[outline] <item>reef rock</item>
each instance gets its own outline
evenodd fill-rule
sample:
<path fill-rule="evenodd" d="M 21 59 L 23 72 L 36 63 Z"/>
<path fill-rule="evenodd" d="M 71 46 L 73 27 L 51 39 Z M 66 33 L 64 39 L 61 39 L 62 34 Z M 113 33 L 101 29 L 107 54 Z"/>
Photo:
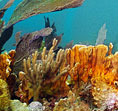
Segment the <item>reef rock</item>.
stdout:
<path fill-rule="evenodd" d="M 37 101 L 35 101 L 31 103 L 30 102 L 29 107 L 30 111 L 43 111 L 43 107 L 41 103 Z"/>
<path fill-rule="evenodd" d="M 29 111 L 29 109 L 26 104 L 27 103 L 22 103 L 18 100 L 11 100 L 10 107 L 12 110 L 13 111 Z"/>
<path fill-rule="evenodd" d="M 68 50 L 67 55 L 67 63 L 70 64 L 70 71 L 68 71 L 70 76 L 71 76 L 71 79 L 75 81 L 75 86 L 78 86 L 79 88 L 80 81 L 84 81 L 85 83 L 90 82 L 91 84 L 91 89 L 90 93 L 91 93 L 93 97 L 94 103 L 98 107 L 103 109 L 105 110 L 99 110 L 102 111 L 106 110 L 110 111 L 116 109 L 118 110 L 118 70 L 118 52 L 117 52 L 114 54 L 112 54 L 112 50 L 113 46 L 111 42 L 109 46 L 109 47 L 105 45 L 90 46 L 80 45 L 75 45 L 73 48 Z"/>
<path fill-rule="evenodd" d="M 0 111 L 5 111 L 3 110 L 7 111 L 9 109 L 10 103 L 10 96 L 7 83 L 3 80 L 1 78 L 0 81 Z"/>
<path fill-rule="evenodd" d="M 60 99 L 58 103 L 57 101 L 55 104 L 55 106 L 53 110 L 54 111 L 90 111 L 89 105 L 85 103 L 85 102 L 80 100 L 80 97 L 76 97 L 75 93 L 74 93 L 70 91 L 69 90 L 68 98 Z"/>
<path fill-rule="evenodd" d="M 9 22 L 9 25 L 14 24 L 17 22 L 18 22 L 34 15 L 42 13 L 51 12 L 61 10 L 68 8 L 71 8 L 80 6 L 83 2 L 83 0 L 23 0 L 18 6 L 15 10 Z"/>
<path fill-rule="evenodd" d="M 29 59 L 25 59 L 23 60 L 24 72 L 19 72 L 19 78 L 22 78 L 20 87 L 19 88 L 17 92 L 17 95 L 19 98 L 21 94 L 22 96 L 21 100 L 27 102 L 27 100 L 29 101 L 31 95 L 33 95 L 34 99 L 34 101 L 38 101 L 40 99 L 39 95 L 43 97 L 48 95 L 53 96 L 51 95 L 57 96 L 64 95 L 68 90 L 69 89 L 67 85 L 65 84 L 66 78 L 65 76 L 69 69 L 69 66 L 66 66 L 64 65 L 66 61 L 65 60 L 65 56 L 66 52 L 64 50 L 60 49 L 57 54 L 55 59 L 54 57 L 55 53 L 53 51 L 57 43 L 57 41 L 55 38 L 53 41 L 53 45 L 50 49 L 47 55 L 46 52 L 46 47 L 44 47 L 42 53 L 41 52 L 41 57 L 40 62 L 36 60 L 38 60 L 38 52 L 36 51 L 32 54 L 32 58 L 30 57 L 27 58 Z M 32 89 L 33 90 L 33 94 L 31 93 L 30 95 L 30 90 Z M 25 85 L 23 84 L 26 83 Z M 30 85 L 27 84 L 29 83 Z M 24 90 L 25 88 L 26 90 Z M 25 91 L 27 90 L 27 92 Z"/>

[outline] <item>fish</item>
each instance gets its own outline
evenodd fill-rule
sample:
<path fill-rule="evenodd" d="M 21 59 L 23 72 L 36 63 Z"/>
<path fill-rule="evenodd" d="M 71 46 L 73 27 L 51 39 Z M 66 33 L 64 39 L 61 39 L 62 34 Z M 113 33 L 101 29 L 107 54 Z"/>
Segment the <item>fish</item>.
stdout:
<path fill-rule="evenodd" d="M 5 28 L 0 37 L 0 52 L 1 54 L 4 50 L 3 49 L 4 44 L 9 40 L 12 35 L 13 31 L 13 25 L 12 25 L 9 27 Z"/>
<path fill-rule="evenodd" d="M 0 10 L 0 19 L 2 19 L 2 17 L 3 17 L 6 10 L 7 9 L 4 9 Z"/>

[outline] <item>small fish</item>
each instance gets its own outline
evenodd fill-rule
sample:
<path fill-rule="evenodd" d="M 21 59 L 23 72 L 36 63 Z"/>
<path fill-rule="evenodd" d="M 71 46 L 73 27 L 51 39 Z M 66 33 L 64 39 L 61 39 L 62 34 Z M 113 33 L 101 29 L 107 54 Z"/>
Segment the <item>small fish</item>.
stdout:
<path fill-rule="evenodd" d="M 0 19 L 2 19 L 2 17 L 3 17 L 6 10 L 7 9 L 4 9 L 0 10 Z"/>

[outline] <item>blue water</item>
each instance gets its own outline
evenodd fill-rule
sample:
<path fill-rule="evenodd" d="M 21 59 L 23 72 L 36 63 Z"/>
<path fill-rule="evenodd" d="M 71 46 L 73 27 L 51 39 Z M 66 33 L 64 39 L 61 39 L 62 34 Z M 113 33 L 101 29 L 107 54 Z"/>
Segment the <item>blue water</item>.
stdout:
<path fill-rule="evenodd" d="M 0 0 L 0 9 L 3 8 L 8 1 L 9 0 Z"/>
<path fill-rule="evenodd" d="M 88 42 L 91 44 L 95 44 L 98 32 L 101 26 L 105 23 L 108 30 L 107 35 L 107 41 L 106 39 L 105 43 L 113 42 L 113 43 L 118 41 L 118 0 L 85 0 L 85 1 L 81 7 L 71 9 L 67 9 L 62 11 L 48 13 L 44 14 L 40 14 L 29 18 L 16 24 L 14 27 L 14 31 L 13 35 L 9 41 L 5 44 L 4 48 L 7 50 L 9 50 L 14 48 L 16 48 L 11 45 L 16 42 L 14 36 L 16 32 L 21 31 L 22 31 L 22 34 L 34 31 L 39 30 L 42 28 L 44 28 L 44 16 L 49 17 L 52 24 L 54 21 L 57 28 L 57 34 L 64 33 L 64 35 L 62 39 L 61 45 L 64 46 L 64 45 L 72 40 L 74 40 L 74 44 L 81 42 Z M 16 0 L 14 4 L 8 9 L 3 19 L 7 22 L 5 23 L 7 23 L 10 17 L 13 12 L 12 12 L 15 8 L 18 3 L 19 2 L 23 0 Z"/>

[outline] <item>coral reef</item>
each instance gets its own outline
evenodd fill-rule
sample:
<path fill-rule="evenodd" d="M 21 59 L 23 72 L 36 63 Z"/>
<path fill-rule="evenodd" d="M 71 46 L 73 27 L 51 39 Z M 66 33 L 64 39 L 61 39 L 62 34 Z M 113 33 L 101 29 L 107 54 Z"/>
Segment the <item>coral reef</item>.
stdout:
<path fill-rule="evenodd" d="M 1 91 L 7 91 L 8 96 L 7 94 L 6 98 L 8 103 L 6 106 L 4 104 L 0 103 L 2 109 L 7 108 L 5 109 L 11 108 L 10 95 L 9 97 L 10 92 L 15 92 L 16 96 L 19 97 L 20 101 L 24 102 L 28 104 L 30 100 L 38 101 L 42 102 L 44 107 L 44 111 L 64 111 L 62 110 L 69 111 L 88 111 L 92 110 L 103 111 L 107 110 L 110 111 L 118 110 L 118 75 L 117 77 L 118 71 L 118 52 L 112 55 L 113 44 L 110 42 L 109 46 L 103 45 L 92 46 L 80 45 L 76 45 L 71 48 L 73 49 L 67 49 L 65 50 L 61 49 L 55 54 L 54 50 L 58 43 L 56 39 L 53 39 L 52 47 L 48 51 L 45 46 L 40 54 L 37 50 L 25 59 L 23 59 L 23 64 L 24 72 L 20 71 L 18 77 L 16 76 L 20 83 L 20 84 L 16 93 L 14 89 L 9 91 L 7 84 Z M 11 81 L 13 85 L 12 80 L 16 80 L 14 75 L 10 74 L 11 70 L 10 66 L 14 66 L 14 61 L 15 51 L 10 51 L 8 54 L 6 53 L 0 55 L 0 62 L 1 60 L 0 69 L 0 74 L 1 88 L 5 81 Z M 3 102 L 2 97 L 4 96 L 2 95 L 0 97 L 1 102 Z M 28 108 L 26 105 L 26 110 L 30 110 Z M 69 92 L 70 89 L 74 92 Z M 43 101 L 44 98 L 48 101 Z M 35 39 L 31 39 L 32 41 Z"/>
<path fill-rule="evenodd" d="M 12 111 L 29 111 L 29 109 L 26 103 L 22 103 L 18 100 L 11 100 L 10 103 L 10 107 Z"/>
<path fill-rule="evenodd" d="M 18 6 L 15 10 L 9 22 L 9 25 L 15 24 L 17 22 L 25 19 L 34 15 L 42 13 L 50 12 L 64 9 L 69 8 L 77 7 L 81 5 L 83 2 L 83 0 L 61 0 L 49 1 L 45 0 L 41 1 L 37 0 L 23 0 Z M 30 10 L 29 8 L 30 6 Z"/>
<path fill-rule="evenodd" d="M 16 44 L 13 45 L 16 46 L 16 52 L 12 50 L 8 54 L 6 53 L 0 54 L 0 106 L 0 110 L 11 111 L 30 111 L 30 110 L 59 111 L 114 111 L 118 110 L 118 51 L 114 54 L 112 53 L 113 45 L 111 42 L 109 46 L 103 45 L 107 33 L 106 24 L 103 25 L 99 31 L 95 46 L 92 46 L 87 43 L 86 45 L 78 44 L 74 46 L 71 44 L 74 42 L 71 42 L 64 48 L 58 46 L 61 40 L 63 34 L 57 37 L 55 24 L 50 25 L 49 18 L 45 18 L 45 28 L 39 31 L 34 32 L 25 34 L 21 38 L 21 32 L 16 33 L 15 40 L 16 38 Z M 4 21 L 1 20 L 7 8 L 9 8 L 14 1 L 15 0 L 10 0 L 0 11 L 0 53 L 3 51 L 3 46 L 6 42 L 11 37 L 13 30 L 13 24 L 19 21 L 27 18 L 33 15 L 40 13 L 50 12 L 52 11 L 61 10 L 65 8 L 69 8 L 76 7 L 82 4 L 83 0 L 71 0 L 49 1 L 25 0 L 21 2 L 14 12 L 10 21 L 6 28 L 4 25 Z M 48 6 L 45 10 L 44 5 Z M 19 99 L 17 100 L 9 100 L 11 99 Z M 23 14 L 18 14 L 23 11 Z M 26 8 L 30 6 L 32 8 Z M 26 103 L 20 103 L 24 101 Z M 31 104 L 28 106 L 26 105 Z"/>
<path fill-rule="evenodd" d="M 39 31 L 34 32 L 25 34 L 21 38 L 21 32 L 16 33 L 15 40 L 16 38 L 16 43 L 12 45 L 16 46 L 16 51 L 12 50 L 8 53 L 0 54 L 0 107 L 0 111 L 38 111 L 36 110 L 45 111 L 118 111 L 118 52 L 112 54 L 113 45 L 111 42 L 108 46 L 103 44 L 106 38 L 107 29 L 105 24 L 101 27 L 98 33 L 98 37 L 96 41 L 95 46 L 89 45 L 89 43 L 84 43 L 87 45 L 82 45 L 82 43 L 73 46 L 73 41 L 66 45 L 66 47 L 64 48 L 58 46 L 62 38 L 63 34 L 57 36 L 56 31 L 55 22 L 51 26 L 49 18 L 45 18 L 45 28 Z M 11 6 L 14 0 L 8 0 L 7 4 L 0 10 L 0 53 L 3 51 L 3 47 L 6 42 L 11 36 L 13 32 L 13 24 L 14 24 L 29 17 L 37 14 L 55 11 L 61 10 L 67 8 L 71 8 L 80 6 L 83 2 L 83 0 L 28 0 L 24 0 L 18 5 L 13 14 L 7 26 L 4 26 L 4 22 L 2 19 L 6 10 Z M 26 103 L 20 103 L 24 101 Z"/>
<path fill-rule="evenodd" d="M 25 34 L 22 38 L 21 36 L 21 40 L 17 43 L 16 50 L 16 54 L 15 59 L 18 60 L 19 60 L 19 58 L 23 57 L 25 54 L 25 56 L 31 54 L 36 50 L 40 48 L 42 41 L 44 36 L 46 36 L 50 35 L 53 30 L 51 29 L 53 28 L 48 28 L 50 27 L 46 28 L 45 28 L 39 31 L 34 32 Z"/>
<path fill-rule="evenodd" d="M 67 54 L 67 63 L 70 64 L 70 69 L 69 74 L 71 75 L 72 79 L 76 81 L 80 80 L 81 79 L 85 82 L 87 82 L 89 77 L 91 77 L 97 73 L 99 72 L 99 69 L 102 73 L 101 67 L 105 64 L 101 64 L 105 61 L 105 57 L 108 50 L 108 47 L 104 45 L 91 46 L 79 45 L 75 45 L 72 49 L 68 49 Z M 77 83 L 79 82 L 75 82 Z"/>
<path fill-rule="evenodd" d="M 53 30 L 51 29 L 53 28 L 48 28 L 50 27 L 46 28 L 45 28 L 39 31 L 34 32 L 30 33 L 28 33 L 22 36 L 20 41 L 17 43 L 16 48 L 16 52 L 14 66 L 13 73 L 14 71 L 17 75 L 19 71 L 23 70 L 22 63 L 23 65 L 23 59 L 28 59 L 26 58 L 41 47 L 41 44 L 44 36 L 46 36 L 50 35 Z"/>
<path fill-rule="evenodd" d="M 30 107 L 28 108 L 32 110 L 30 111 L 43 111 L 43 107 L 41 103 L 37 101 L 33 101 L 35 102 L 30 103 L 28 107 Z"/>
<path fill-rule="evenodd" d="M 53 110 L 54 111 L 90 111 L 89 105 L 88 105 L 83 101 L 81 101 L 79 97 L 76 97 L 74 93 L 71 92 L 73 91 L 69 91 L 68 98 L 60 99 L 61 100 L 57 103 L 56 104 Z"/>
<path fill-rule="evenodd" d="M 40 96 L 42 91 L 43 93 L 41 94 L 50 95 L 54 95 L 57 91 L 59 94 L 59 89 L 64 90 L 60 86 L 65 87 L 66 86 L 65 81 L 65 79 L 60 78 L 65 74 L 66 74 L 69 69 L 69 66 L 65 66 L 65 62 L 63 62 L 66 54 L 64 50 L 60 49 L 57 54 L 56 57 L 55 61 L 54 58 L 54 54 L 53 50 L 57 43 L 57 41 L 55 38 L 53 41 L 53 45 L 49 51 L 47 55 L 46 52 L 46 47 L 44 47 L 41 56 L 41 60 L 38 60 L 38 52 L 36 51 L 32 54 L 32 58 L 29 57 L 27 60 L 25 58 L 23 62 L 24 69 L 24 73 L 22 72 L 19 73 L 19 76 L 25 78 L 21 81 L 23 81 L 27 80 L 31 86 L 30 86 L 33 91 L 33 94 L 34 100 L 39 100 L 39 94 Z M 18 90 L 22 90 L 21 92 L 23 92 L 23 90 L 21 88 Z M 23 97 L 24 99 L 26 98 L 24 97 Z M 65 83 L 65 86 L 64 85 Z"/>
<path fill-rule="evenodd" d="M 0 111 L 5 111 L 3 110 L 7 111 L 8 111 L 8 110 L 10 106 L 10 96 L 7 83 L 3 80 L 1 78 L 0 80 Z"/>
<path fill-rule="evenodd" d="M 74 80 L 75 87 L 80 87 L 80 81 L 85 81 L 83 82 L 88 83 L 88 80 L 91 84 L 91 91 L 88 93 L 92 93 L 93 99 L 96 101 L 95 104 L 96 105 L 100 108 L 104 106 L 105 108 L 110 110 L 115 108 L 118 109 L 117 104 L 117 92 L 118 94 L 117 86 L 118 76 L 117 78 L 118 66 L 117 68 L 118 60 L 118 55 L 117 51 L 114 55 L 110 52 L 112 52 L 113 45 L 110 43 L 109 47 L 109 51 L 108 52 L 108 47 L 104 45 L 91 46 L 79 45 L 75 45 L 71 50 L 70 48 L 67 52 L 67 61 L 69 65 L 70 63 L 70 68 L 69 75 L 70 75 L 72 80 Z M 115 100 L 114 98 L 112 95 L 112 93 L 115 97 Z M 105 55 L 108 53 L 108 56 Z M 109 102 L 112 101 L 113 103 Z M 103 104 L 104 103 L 106 104 Z"/>
<path fill-rule="evenodd" d="M 14 59 L 15 52 L 16 51 L 12 50 L 8 53 L 10 54 L 5 53 L 0 55 L 0 79 L 6 80 L 8 77 L 11 71 L 10 65 L 13 63 Z"/>
<path fill-rule="evenodd" d="M 115 89 L 101 80 L 99 78 L 99 82 L 97 78 L 96 77 L 97 81 L 96 83 L 92 88 L 92 93 L 94 101 L 94 104 L 98 106 L 99 110 L 102 111 L 109 110 L 107 111 L 111 110 L 110 111 L 115 109 L 118 110 L 118 93 L 117 89 Z"/>

